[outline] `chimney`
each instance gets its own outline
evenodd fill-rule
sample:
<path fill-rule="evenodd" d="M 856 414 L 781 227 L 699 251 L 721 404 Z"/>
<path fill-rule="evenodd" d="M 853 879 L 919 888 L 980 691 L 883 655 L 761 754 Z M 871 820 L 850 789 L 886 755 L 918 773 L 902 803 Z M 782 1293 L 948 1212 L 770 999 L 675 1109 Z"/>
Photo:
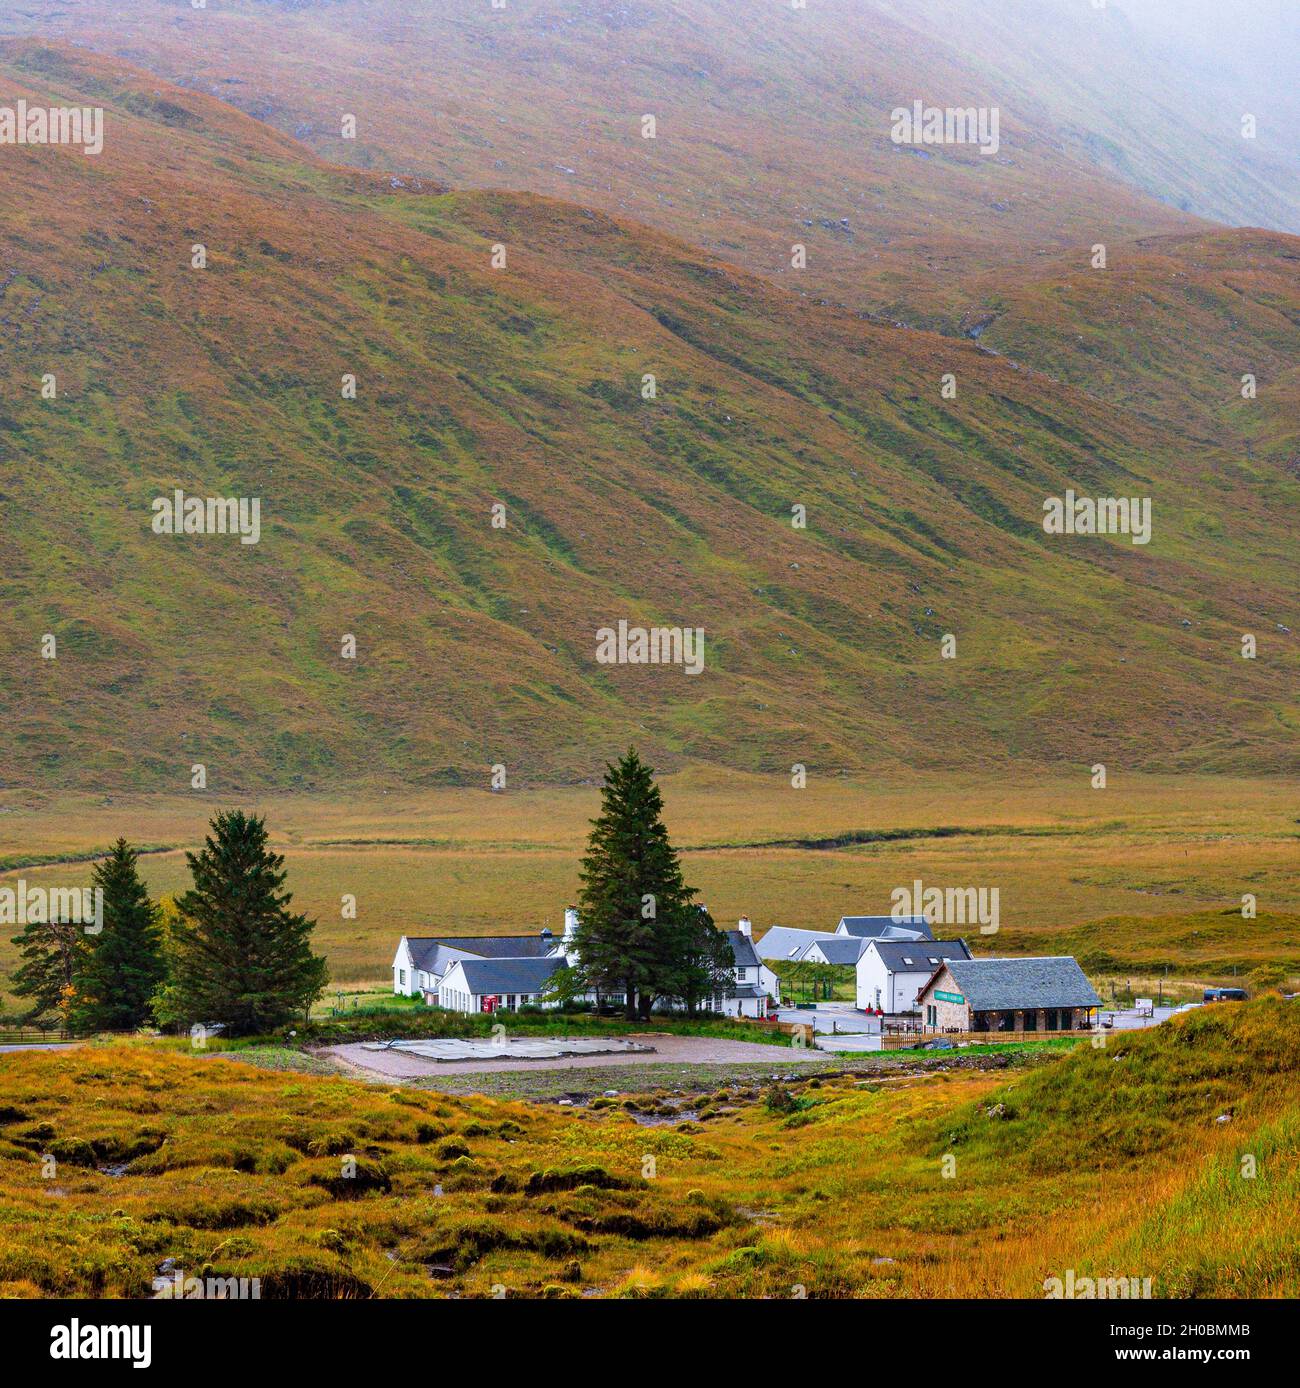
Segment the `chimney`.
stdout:
<path fill-rule="evenodd" d="M 578 922 L 578 913 L 575 907 L 570 906 L 565 909 L 564 924 L 564 941 L 571 941 L 575 935 Z"/>
<path fill-rule="evenodd" d="M 752 925 L 749 917 L 746 914 L 739 919 L 738 926 L 740 933 L 745 936 L 752 938 Z"/>

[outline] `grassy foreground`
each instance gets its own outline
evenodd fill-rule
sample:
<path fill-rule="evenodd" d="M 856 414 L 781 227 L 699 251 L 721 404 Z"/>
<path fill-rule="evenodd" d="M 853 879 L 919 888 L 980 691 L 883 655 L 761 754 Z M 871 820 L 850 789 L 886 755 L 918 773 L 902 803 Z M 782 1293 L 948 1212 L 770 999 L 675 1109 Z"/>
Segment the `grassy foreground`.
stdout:
<path fill-rule="evenodd" d="M 449 1295 L 759 1296 L 1040 1295 L 1047 1276 L 1152 1277 L 1154 1295 L 1297 1295 L 1300 1261 L 1292 1225 L 1300 1181 L 1300 1012 L 1288 1002 L 1207 1009 L 1152 1031 L 1078 1049 L 1023 1073 L 821 1075 L 797 1082 L 779 1112 L 748 1082 L 690 1104 L 619 1096 L 573 1110 L 279 1073 L 132 1044 L 6 1057 L 0 1063 L 0 1294 L 141 1296 L 166 1258 L 191 1275 L 260 1277 L 263 1297 L 401 1297 Z"/>

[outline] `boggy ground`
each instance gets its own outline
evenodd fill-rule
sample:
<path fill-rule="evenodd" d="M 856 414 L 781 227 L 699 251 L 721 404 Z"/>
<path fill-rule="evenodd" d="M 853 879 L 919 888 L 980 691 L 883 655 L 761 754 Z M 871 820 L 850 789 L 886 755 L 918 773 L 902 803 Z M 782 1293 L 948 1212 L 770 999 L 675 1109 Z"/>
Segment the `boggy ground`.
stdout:
<path fill-rule="evenodd" d="M 782 1084 L 730 1075 L 709 1092 L 599 1095 L 584 1106 L 514 1102 L 269 1070 L 140 1044 L 87 1045 L 73 1051 L 6 1056 L 0 1064 L 0 1293 L 15 1295 L 144 1295 L 166 1259 L 189 1273 L 260 1278 L 263 1297 L 560 1296 L 1039 1296 L 1048 1276 L 1151 1276 L 1155 1295 L 1297 1295 L 1300 1285 L 1294 1214 L 1300 1183 L 1300 1010 L 1278 1000 L 1195 1012 L 1144 1034 L 1111 1038 L 1029 1067 L 921 1071 L 910 1059 L 873 1074 L 846 1065 Z"/>

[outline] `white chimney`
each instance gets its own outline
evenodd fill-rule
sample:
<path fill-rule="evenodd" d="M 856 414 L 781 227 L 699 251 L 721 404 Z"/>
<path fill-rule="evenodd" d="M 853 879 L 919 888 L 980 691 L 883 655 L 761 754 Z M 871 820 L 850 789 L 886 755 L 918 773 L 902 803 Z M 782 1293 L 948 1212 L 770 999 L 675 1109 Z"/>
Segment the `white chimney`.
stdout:
<path fill-rule="evenodd" d="M 747 937 L 752 937 L 752 927 L 751 922 L 748 916 L 742 916 L 739 920 L 738 927 L 741 934 Z"/>
<path fill-rule="evenodd" d="M 566 908 L 564 915 L 564 933 L 563 937 L 566 942 L 572 941 L 576 932 L 578 921 L 578 913 L 575 907 L 570 906 Z"/>

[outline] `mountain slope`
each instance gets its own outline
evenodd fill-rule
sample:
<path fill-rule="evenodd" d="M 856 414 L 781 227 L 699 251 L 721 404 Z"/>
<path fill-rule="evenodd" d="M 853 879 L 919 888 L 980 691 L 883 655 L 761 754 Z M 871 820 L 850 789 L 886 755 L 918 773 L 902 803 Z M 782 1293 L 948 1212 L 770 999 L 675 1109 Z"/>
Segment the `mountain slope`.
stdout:
<path fill-rule="evenodd" d="M 707 759 L 770 771 L 1053 764 L 1272 769 L 1296 766 L 1294 602 L 1295 481 L 1283 468 L 1186 437 L 967 343 L 888 326 L 790 295 L 654 232 L 544 198 L 447 191 L 330 167 L 218 101 L 168 87 L 118 62 L 22 46 L 4 56 L 5 90 L 45 101 L 91 97 L 109 110 L 104 154 L 22 146 L 3 150 L 0 480 L 9 550 L 1 581 L 6 783 L 183 788 L 200 761 L 214 790 L 485 778 L 496 762 L 517 782 L 586 775 L 633 737 L 664 765 Z M 1151 495 L 1156 513 L 1152 542 L 1043 535 L 1042 500 L 1072 487 L 1091 495 Z M 705 671 L 597 663 L 596 630 L 621 620 L 703 627 Z M 192 495 L 259 498 L 262 540 L 153 534 L 150 504 L 179 486 Z M 1259 633 L 1260 659 L 1240 660 L 1240 632 Z M 958 636 L 958 659 L 940 660 L 943 633 Z M 58 659 L 39 658 L 44 633 L 58 636 Z M 959 381 L 957 400 L 939 398 L 945 372 Z M 40 398 L 45 372 L 58 378 L 57 399 Z M 344 635 L 357 636 L 358 659 L 339 657 Z M 189 267 L 194 244 L 207 246 L 207 269 Z M 343 375 L 357 376 L 357 399 L 340 398 Z"/>
<path fill-rule="evenodd" d="M 1300 229 L 1294 166 L 1268 118 L 1254 143 L 1238 138 L 1239 109 L 1224 97 L 1189 101 L 1174 70 L 1126 22 L 1117 0 L 1102 13 L 1068 0 L 818 0 L 799 11 L 786 4 L 720 6 L 709 0 L 512 0 L 505 8 L 443 0 L 412 6 L 404 0 L 226 0 L 197 11 L 165 0 L 122 0 L 108 13 L 88 0 L 39 1 L 8 26 L 45 37 L 56 34 L 148 66 L 172 81 L 219 96 L 344 164 L 404 171 L 457 186 L 521 189 L 583 203 L 657 228 L 808 293 L 897 316 L 956 277 L 1102 239 L 1203 229 L 1193 211 Z M 918 101 L 935 106 L 997 106 L 1000 149 L 985 156 L 970 145 L 915 147 L 891 142 L 891 111 Z M 807 246 L 807 269 L 792 269 L 794 244 Z M 655 116 L 654 139 L 642 135 L 645 115 Z M 342 134 L 346 115 L 356 117 L 355 138 Z"/>

